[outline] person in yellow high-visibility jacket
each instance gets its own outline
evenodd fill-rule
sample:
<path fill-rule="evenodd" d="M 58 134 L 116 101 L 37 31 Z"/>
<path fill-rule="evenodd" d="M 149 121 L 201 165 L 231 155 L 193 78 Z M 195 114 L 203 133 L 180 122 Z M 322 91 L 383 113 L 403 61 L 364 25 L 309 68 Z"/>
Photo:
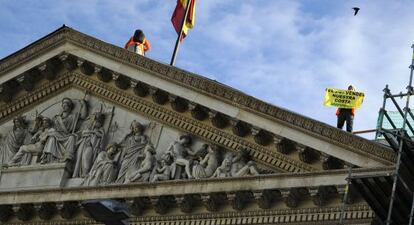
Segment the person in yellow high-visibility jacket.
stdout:
<path fill-rule="evenodd" d="M 124 48 L 128 50 L 129 51 L 134 52 L 140 55 L 144 56 L 145 54 L 145 52 L 149 51 L 151 47 L 150 43 L 146 38 L 142 30 L 136 30 L 133 37 L 131 37 L 125 45 Z"/>
<path fill-rule="evenodd" d="M 352 133 L 353 127 L 353 121 L 355 114 L 355 108 L 338 108 L 336 112 L 337 118 L 337 128 L 342 129 L 346 121 L 346 131 Z M 355 91 L 355 88 L 351 85 L 349 85 L 348 90 Z"/>

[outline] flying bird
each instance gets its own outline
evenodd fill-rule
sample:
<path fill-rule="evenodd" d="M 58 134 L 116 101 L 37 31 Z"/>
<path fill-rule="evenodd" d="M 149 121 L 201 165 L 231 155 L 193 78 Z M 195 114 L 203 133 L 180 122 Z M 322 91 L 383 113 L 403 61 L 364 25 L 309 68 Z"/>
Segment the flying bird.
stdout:
<path fill-rule="evenodd" d="M 355 17 L 360 9 L 359 7 L 354 7 L 352 8 L 354 11 L 354 15 Z"/>

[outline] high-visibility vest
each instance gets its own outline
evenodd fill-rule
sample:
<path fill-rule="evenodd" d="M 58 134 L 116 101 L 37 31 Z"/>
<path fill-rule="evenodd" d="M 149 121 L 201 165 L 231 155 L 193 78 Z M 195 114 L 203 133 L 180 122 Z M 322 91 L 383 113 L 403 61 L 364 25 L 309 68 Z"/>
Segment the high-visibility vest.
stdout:
<path fill-rule="evenodd" d="M 137 42 L 134 41 L 132 36 L 126 44 L 125 44 L 124 48 L 128 50 L 129 51 L 134 52 L 140 55 L 142 55 L 144 56 L 146 51 L 150 50 L 151 47 L 149 41 L 146 39 L 144 39 L 143 43 Z"/>

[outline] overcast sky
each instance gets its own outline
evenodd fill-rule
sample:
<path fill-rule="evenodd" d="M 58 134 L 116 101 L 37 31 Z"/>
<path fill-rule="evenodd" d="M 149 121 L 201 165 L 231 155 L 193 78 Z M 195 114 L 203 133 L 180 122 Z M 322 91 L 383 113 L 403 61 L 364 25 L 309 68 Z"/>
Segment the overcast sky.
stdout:
<path fill-rule="evenodd" d="M 322 106 L 325 87 L 345 88 L 352 83 L 358 91 L 365 92 L 366 98 L 354 121 L 354 130 L 375 129 L 379 109 L 382 105 L 383 95 L 382 90 L 387 83 L 393 92 L 399 92 L 405 89 L 409 76 L 409 67 L 412 52 L 411 45 L 414 41 L 414 1 L 410 0 L 391 1 L 387 0 L 305 0 L 301 1 L 285 0 L 197 0 L 196 24 L 182 44 L 178 56 L 176 66 L 189 71 L 211 78 L 275 105 L 321 121 L 334 126 L 336 122 L 335 109 Z M 65 24 L 77 30 L 112 44 L 123 46 L 136 29 L 143 29 L 153 48 L 146 56 L 158 61 L 169 63 L 176 38 L 170 19 L 177 0 L 138 0 L 134 1 L 102 0 L 18 0 L 0 0 L 0 58 L 7 56 L 44 36 Z M 362 8 L 357 16 L 353 16 L 353 6 Z"/>

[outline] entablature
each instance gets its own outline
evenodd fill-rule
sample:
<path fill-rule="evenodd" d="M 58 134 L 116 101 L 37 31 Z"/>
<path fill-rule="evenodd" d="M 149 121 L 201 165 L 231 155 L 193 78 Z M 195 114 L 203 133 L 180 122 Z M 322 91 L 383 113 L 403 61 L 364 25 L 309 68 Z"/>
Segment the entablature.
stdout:
<path fill-rule="evenodd" d="M 131 222 L 143 222 L 150 219 L 157 221 L 167 218 L 174 220 L 181 218 L 189 221 L 195 216 L 200 216 L 206 219 L 210 216 L 216 218 L 223 218 L 219 215 L 231 218 L 250 218 L 261 215 L 264 219 L 266 214 L 274 219 L 286 222 L 285 218 L 290 218 L 291 222 L 302 224 L 323 221 L 328 225 L 331 220 L 332 224 L 338 221 L 342 210 L 342 201 L 348 174 L 347 169 L 330 171 L 294 174 L 275 174 L 269 175 L 237 178 L 217 179 L 168 181 L 153 183 L 136 183 L 125 185 L 111 185 L 95 187 L 77 187 L 52 189 L 48 188 L 35 190 L 0 192 L 0 220 L 4 222 L 8 221 L 12 218 L 16 218 L 21 221 L 29 221 L 38 216 L 40 220 L 47 221 L 59 219 L 61 224 L 65 224 L 64 220 L 79 221 L 86 222 L 87 218 L 80 216 L 82 201 L 93 199 L 115 199 L 126 203 L 133 217 Z M 367 222 L 371 221 L 374 215 L 370 209 L 351 188 L 345 212 L 345 220 L 355 223 L 359 220 Z M 366 176 L 381 173 L 393 173 L 393 167 L 379 169 L 356 169 L 352 172 L 357 176 Z M 288 215 L 303 215 L 294 218 Z M 330 213 L 324 215 L 325 211 Z"/>
<path fill-rule="evenodd" d="M 229 194 L 246 191 L 252 192 L 253 196 L 263 196 L 267 190 L 278 190 L 281 196 L 287 197 L 294 190 L 303 190 L 299 193 L 305 194 L 314 195 L 320 191 L 319 187 L 330 186 L 336 188 L 338 193 L 343 193 L 343 188 L 346 184 L 346 179 L 348 176 L 348 170 L 333 170 L 331 171 L 312 172 L 292 174 L 270 174 L 266 175 L 232 178 L 215 178 L 195 180 L 179 180 L 165 181 L 153 183 L 135 183 L 118 185 L 114 184 L 110 185 L 94 187 L 79 187 L 57 188 L 34 189 L 25 191 L 4 191 L 0 192 L 0 202 L 3 204 L 20 204 L 31 203 L 54 202 L 79 201 L 93 199 L 109 199 L 146 197 L 165 196 L 169 195 L 174 196 L 180 196 L 196 194 L 201 195 L 207 195 L 217 193 L 225 193 Z M 393 167 L 385 167 L 387 168 L 354 169 L 352 172 L 353 176 L 367 176 L 380 173 L 391 174 L 394 172 Z"/>

